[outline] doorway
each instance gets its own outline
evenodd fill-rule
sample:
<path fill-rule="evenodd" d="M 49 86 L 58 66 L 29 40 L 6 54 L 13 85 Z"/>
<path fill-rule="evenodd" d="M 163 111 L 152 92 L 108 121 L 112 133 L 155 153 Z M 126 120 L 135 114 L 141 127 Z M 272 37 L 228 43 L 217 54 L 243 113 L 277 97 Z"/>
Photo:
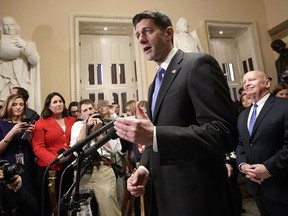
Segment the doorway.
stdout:
<path fill-rule="evenodd" d="M 238 96 L 238 90 L 243 86 L 242 79 L 243 75 L 247 72 L 255 69 L 263 71 L 263 67 L 262 58 L 260 52 L 258 36 L 255 23 L 251 22 L 232 22 L 210 21 L 205 21 L 206 28 L 208 39 L 208 44 L 210 53 L 218 62 L 222 69 L 228 83 L 232 100 L 236 101 Z"/>
<path fill-rule="evenodd" d="M 111 103 L 119 103 L 120 107 L 124 110 L 126 102 L 130 100 L 140 100 L 145 99 L 147 90 L 144 61 L 144 57 L 138 44 L 134 40 L 134 31 L 130 17 L 86 15 L 72 15 L 70 20 L 71 32 L 70 30 L 71 40 L 71 99 L 78 101 L 84 98 L 89 98 L 95 101 L 101 99 L 107 100 Z"/>

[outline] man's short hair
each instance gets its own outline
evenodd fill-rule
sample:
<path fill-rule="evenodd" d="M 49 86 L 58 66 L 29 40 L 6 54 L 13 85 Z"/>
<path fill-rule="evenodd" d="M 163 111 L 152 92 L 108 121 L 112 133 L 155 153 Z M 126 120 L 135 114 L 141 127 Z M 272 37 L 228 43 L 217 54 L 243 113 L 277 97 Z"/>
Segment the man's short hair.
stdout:
<path fill-rule="evenodd" d="M 98 100 L 97 105 L 97 107 L 98 109 L 102 107 L 108 107 L 109 103 L 108 105 L 108 100 Z"/>
<path fill-rule="evenodd" d="M 17 95 L 21 95 L 25 101 L 26 102 L 27 102 L 29 98 L 29 94 L 27 90 L 21 87 L 14 87 L 11 89 L 17 89 Z"/>
<path fill-rule="evenodd" d="M 155 25 L 161 29 L 164 30 L 168 27 L 171 26 L 172 28 L 172 23 L 170 18 L 164 12 L 157 10 L 146 10 L 142 12 L 137 14 L 133 17 L 132 21 L 134 28 L 136 27 L 137 23 L 138 23 L 143 19 L 152 19 Z"/>
<path fill-rule="evenodd" d="M 242 95 L 244 91 L 244 87 L 240 87 L 238 90 L 238 94 L 241 95 Z"/>
<path fill-rule="evenodd" d="M 81 106 L 84 104 L 92 104 L 93 106 L 94 107 L 95 107 L 93 102 L 91 101 L 93 100 L 88 99 L 84 99 L 80 101 L 79 101 L 78 105 L 78 109 L 81 113 Z"/>

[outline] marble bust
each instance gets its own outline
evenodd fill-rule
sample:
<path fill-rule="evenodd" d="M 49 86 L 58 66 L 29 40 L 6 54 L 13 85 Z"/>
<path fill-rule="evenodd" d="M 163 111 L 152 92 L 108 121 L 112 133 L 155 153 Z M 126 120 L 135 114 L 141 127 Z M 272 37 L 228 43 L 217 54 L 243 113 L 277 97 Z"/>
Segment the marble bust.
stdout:
<path fill-rule="evenodd" d="M 196 31 L 188 32 L 189 27 L 188 23 L 186 19 L 182 17 L 180 17 L 177 22 L 176 25 L 176 31 L 174 34 L 174 46 L 184 51 L 185 52 L 203 52 L 203 50 L 197 35 Z"/>

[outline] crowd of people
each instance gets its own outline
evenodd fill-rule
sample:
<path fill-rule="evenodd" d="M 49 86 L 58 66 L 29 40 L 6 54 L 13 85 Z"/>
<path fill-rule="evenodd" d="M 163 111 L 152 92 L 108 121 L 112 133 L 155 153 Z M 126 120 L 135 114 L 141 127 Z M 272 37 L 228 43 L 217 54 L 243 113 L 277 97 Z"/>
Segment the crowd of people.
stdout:
<path fill-rule="evenodd" d="M 147 59 L 156 63 L 159 69 L 149 89 L 147 101 L 130 100 L 125 105 L 125 114 L 121 113 L 119 102 L 110 103 L 105 100 L 92 101 L 88 99 L 73 101 L 67 106 L 64 98 L 59 92 L 52 92 L 46 96 L 43 108 L 40 114 L 27 107 L 29 93 L 21 87 L 14 87 L 4 102 L 0 112 L 0 210 L 9 215 L 29 215 L 46 216 L 87 215 L 114 216 L 127 214 L 136 216 L 147 215 L 155 216 L 190 215 L 209 216 L 213 215 L 238 216 L 245 211 L 242 205 L 242 198 L 237 181 L 237 175 L 245 176 L 248 191 L 255 200 L 262 216 L 281 216 L 288 215 L 288 150 L 287 146 L 288 116 L 288 88 L 286 83 L 280 81 L 271 92 L 271 80 L 266 73 L 259 71 L 248 71 L 243 78 L 243 86 L 239 91 L 239 99 L 236 103 L 231 100 L 228 85 L 220 67 L 213 57 L 204 53 L 185 52 L 173 46 L 174 31 L 170 18 L 161 11 L 153 10 L 140 12 L 133 17 L 133 23 L 137 39 Z"/>
<path fill-rule="evenodd" d="M 96 132 L 117 117 L 125 117 L 120 111 L 119 103 L 108 104 L 108 101 L 102 100 L 94 102 L 88 99 L 84 99 L 78 102 L 72 101 L 67 108 L 65 100 L 59 92 L 52 92 L 46 97 L 43 109 L 40 116 L 32 109 L 28 109 L 27 104 L 29 93 L 21 87 L 11 89 L 11 94 L 5 101 L 0 111 L 0 160 L 7 162 L 11 166 L 22 163 L 24 171 L 12 178 L 18 178 L 21 173 L 21 186 L 24 190 L 23 194 L 29 193 L 32 198 L 33 206 L 29 205 L 37 215 L 67 215 L 75 210 L 80 215 L 87 215 L 87 211 L 91 215 L 121 215 L 131 200 L 125 200 L 124 209 L 121 207 L 125 196 L 128 192 L 126 188 L 126 179 L 132 173 L 140 159 L 142 146 L 133 144 L 124 140 L 117 138 L 110 139 L 94 151 L 90 149 L 105 137 L 107 131 L 103 131 L 80 148 L 76 153 L 92 152 L 82 162 L 78 179 L 75 164 L 71 170 L 71 164 L 78 157 L 72 154 L 61 158 L 57 163 L 53 162 L 59 155 L 88 136 Z M 80 185 L 79 190 L 91 189 L 92 193 L 82 203 L 89 202 L 88 209 L 84 204 L 78 205 L 67 198 L 69 191 L 77 179 Z M 135 118 L 136 101 L 128 101 L 125 107 L 130 118 Z M 135 203 L 135 215 L 140 215 L 140 203 Z M 122 174 L 113 170 L 114 164 L 118 164 L 118 169 L 123 169 Z M 146 110 L 146 101 L 140 101 L 141 106 Z"/>

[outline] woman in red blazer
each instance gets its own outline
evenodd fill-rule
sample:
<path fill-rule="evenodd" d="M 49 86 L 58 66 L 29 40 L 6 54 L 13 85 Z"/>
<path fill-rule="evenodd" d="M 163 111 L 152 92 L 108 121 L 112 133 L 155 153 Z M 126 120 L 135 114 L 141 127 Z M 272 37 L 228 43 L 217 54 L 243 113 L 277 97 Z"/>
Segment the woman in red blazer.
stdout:
<path fill-rule="evenodd" d="M 48 187 L 48 172 L 44 179 L 43 177 L 46 169 L 51 162 L 58 156 L 59 152 L 63 151 L 69 147 L 71 131 L 72 126 L 76 120 L 76 119 L 68 115 L 68 110 L 65 105 L 65 101 L 62 95 L 56 92 L 54 92 L 49 94 L 46 98 L 43 110 L 42 109 L 41 117 L 35 124 L 32 141 L 33 145 L 33 150 L 37 158 L 37 180 L 39 208 L 39 215 L 46 216 L 51 215 L 52 211 L 56 213 L 56 207 L 59 188 L 60 178 L 63 171 L 71 162 L 69 157 L 63 157 L 59 162 L 50 167 L 49 171 L 50 179 L 52 175 L 56 175 L 55 183 L 55 187 Z M 61 193 L 62 195 L 67 192 L 73 181 L 73 169 L 64 174 L 61 189 L 62 187 Z M 64 212 L 61 212 L 61 215 L 68 215 Z M 42 183 L 44 189 L 42 194 Z"/>

